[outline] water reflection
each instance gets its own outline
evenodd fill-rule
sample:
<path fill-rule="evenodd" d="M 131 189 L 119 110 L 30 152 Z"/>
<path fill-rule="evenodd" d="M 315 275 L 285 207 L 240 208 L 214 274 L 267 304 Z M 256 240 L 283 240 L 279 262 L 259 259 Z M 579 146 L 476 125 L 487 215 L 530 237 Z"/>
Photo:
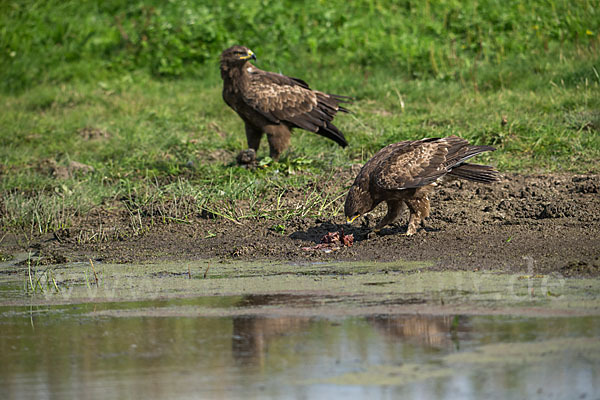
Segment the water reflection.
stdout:
<path fill-rule="evenodd" d="M 304 317 L 280 317 L 276 318 L 262 317 L 234 317 L 233 322 L 232 349 L 236 362 L 242 365 L 246 364 L 257 365 L 261 367 L 265 366 L 267 355 L 269 351 L 269 344 L 284 335 L 289 335 L 301 331 L 307 330 L 310 323 L 310 318 Z"/>
<path fill-rule="evenodd" d="M 443 349 L 453 346 L 459 348 L 459 336 L 465 338 L 468 331 L 468 324 L 469 318 L 465 316 L 406 315 L 405 315 L 394 315 L 390 316 L 376 316 L 367 318 L 370 324 L 388 340 L 394 341 L 399 340 L 409 341 L 418 345 L 431 348 Z"/>
<path fill-rule="evenodd" d="M 509 359 L 489 364 L 450 357 L 463 354 L 475 354 L 486 344 L 525 343 L 534 347 L 557 338 L 600 338 L 600 319 L 596 317 L 578 318 L 531 318 L 476 316 L 379 315 L 360 317 L 319 318 L 293 315 L 294 307 L 303 308 L 324 301 L 313 296 L 278 296 L 274 295 L 148 302 L 101 305 L 105 308 L 173 309 L 211 304 L 246 310 L 292 305 L 290 315 L 279 317 L 254 316 L 250 313 L 231 317 L 153 317 L 150 313 L 146 316 L 128 317 L 95 316 L 91 313 L 98 304 L 55 307 L 0 307 L 0 389 L 3 398 L 75 397 L 127 398 L 134 397 L 156 398 L 195 397 L 220 398 L 422 397 L 455 398 L 481 398 L 490 396 L 498 398 L 540 398 L 560 394 L 563 387 L 576 396 L 598 393 L 599 350 L 566 352 L 559 358 L 544 358 L 543 353 L 515 362 Z M 334 380 L 346 376 L 356 376 L 352 383 Z M 390 381 L 384 384 L 377 380 L 382 375 Z"/>
<path fill-rule="evenodd" d="M 403 315 L 383 315 L 381 316 L 369 316 L 364 319 L 383 336 L 384 340 L 392 342 L 400 341 L 409 342 L 425 348 L 440 349 L 452 347 L 459 348 L 459 336 L 464 338 L 468 330 L 468 316 Z M 245 316 L 232 317 L 233 323 L 232 349 L 235 360 L 241 365 L 255 365 L 264 368 L 271 341 L 277 341 L 282 336 L 289 335 L 308 330 L 313 318 L 301 316 L 289 316 L 273 318 L 261 316 Z M 315 303 L 315 298 L 311 296 L 267 295 L 249 295 L 242 298 L 236 305 L 243 307 L 257 307 L 293 304 L 297 306 L 308 306 Z"/>
<path fill-rule="evenodd" d="M 311 318 L 305 317 L 281 317 L 275 318 L 250 316 L 233 317 L 232 351 L 235 361 L 241 365 L 253 365 L 264 368 L 266 360 L 266 355 L 269 349 L 269 343 L 281 336 L 308 329 Z M 237 307 L 252 307 L 273 306 L 285 304 L 306 305 L 311 304 L 314 297 L 306 296 L 294 296 L 277 294 L 273 295 L 246 295 L 238 302 Z"/>

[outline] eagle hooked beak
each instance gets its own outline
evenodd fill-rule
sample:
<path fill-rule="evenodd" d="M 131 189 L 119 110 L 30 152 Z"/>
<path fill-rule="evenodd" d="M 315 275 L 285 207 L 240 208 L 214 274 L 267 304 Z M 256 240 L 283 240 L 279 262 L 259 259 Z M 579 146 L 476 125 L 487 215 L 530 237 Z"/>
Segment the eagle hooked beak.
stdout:
<path fill-rule="evenodd" d="M 250 50 L 248 50 L 247 55 L 243 56 L 240 56 L 240 59 L 244 60 L 253 59 L 251 60 L 256 60 L 256 57 L 254 53 Z"/>
<path fill-rule="evenodd" d="M 352 223 L 356 218 L 360 217 L 360 214 L 357 215 L 353 217 L 352 218 L 348 217 L 347 218 L 346 224 L 348 225 L 352 224 Z"/>

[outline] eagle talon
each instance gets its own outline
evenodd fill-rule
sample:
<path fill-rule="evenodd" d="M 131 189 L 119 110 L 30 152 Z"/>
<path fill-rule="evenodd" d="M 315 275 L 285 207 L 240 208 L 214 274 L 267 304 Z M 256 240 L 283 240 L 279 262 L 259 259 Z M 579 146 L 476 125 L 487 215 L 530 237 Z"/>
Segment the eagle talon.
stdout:
<path fill-rule="evenodd" d="M 256 151 L 251 148 L 241 151 L 236 158 L 237 163 L 241 166 L 247 168 L 255 168 L 257 165 L 256 155 Z"/>
<path fill-rule="evenodd" d="M 371 230 L 367 235 L 367 239 L 372 239 L 380 235 L 380 230 Z"/>
<path fill-rule="evenodd" d="M 415 235 L 417 233 L 417 229 L 413 227 L 413 229 L 409 228 L 404 234 L 404 235 L 409 237 Z"/>

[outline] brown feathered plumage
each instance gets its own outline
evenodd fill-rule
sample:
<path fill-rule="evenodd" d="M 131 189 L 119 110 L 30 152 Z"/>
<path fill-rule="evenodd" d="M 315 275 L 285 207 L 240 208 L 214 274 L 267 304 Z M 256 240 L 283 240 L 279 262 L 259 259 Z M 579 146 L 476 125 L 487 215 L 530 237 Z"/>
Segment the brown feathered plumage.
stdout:
<path fill-rule="evenodd" d="M 407 205 L 410 213 L 407 235 L 416 233 L 418 226 L 429 216 L 430 206 L 429 195 L 435 185 L 445 176 L 465 179 L 482 183 L 491 183 L 499 180 L 497 171 L 489 166 L 466 163 L 466 160 L 482 152 L 496 150 L 492 146 L 469 145 L 467 140 L 454 136 L 443 138 L 430 138 L 412 141 L 405 141 L 388 145 L 375 154 L 361 169 L 349 191 L 345 204 L 345 214 L 349 223 L 359 216 L 369 212 L 382 202 L 387 202 L 388 212 L 375 227 L 375 232 L 394 222 L 399 216 Z"/>
<path fill-rule="evenodd" d="M 300 128 L 311 131 L 335 141 L 344 148 L 347 144 L 345 137 L 332 122 L 337 112 L 349 112 L 339 104 L 350 99 L 343 96 L 333 95 L 310 89 L 307 83 L 299 79 L 261 70 L 250 63 L 249 59 L 257 59 L 252 51 L 242 46 L 234 46 L 222 52 L 220 60 L 220 68 L 223 81 L 223 99 L 244 121 L 249 149 L 258 150 L 262 135 L 266 133 L 269 142 L 271 159 L 277 160 L 282 152 L 289 146 L 291 128 Z"/>

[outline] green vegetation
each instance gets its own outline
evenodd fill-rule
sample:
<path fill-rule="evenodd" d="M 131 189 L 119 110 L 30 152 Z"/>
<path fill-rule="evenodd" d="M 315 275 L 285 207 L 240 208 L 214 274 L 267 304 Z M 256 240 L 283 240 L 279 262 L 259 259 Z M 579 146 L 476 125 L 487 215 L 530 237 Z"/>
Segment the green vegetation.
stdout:
<path fill-rule="evenodd" d="M 481 158 L 504 171 L 600 171 L 600 1 L 541 0 L 531 3 L 493 0 L 465 3 L 457 1 L 375 1 L 279 2 L 268 0 L 250 0 L 241 2 L 146 1 L 142 2 L 7 1 L 0 3 L 0 95 L 4 109 L 0 115 L 0 225 L 5 229 L 24 229 L 34 234 L 68 228 L 92 209 L 126 210 L 134 233 L 141 233 L 157 222 L 185 222 L 197 217 L 214 217 L 238 221 L 248 218 L 330 217 L 339 214 L 352 164 L 361 163 L 386 144 L 405 139 L 457 134 L 479 144 L 494 144 L 499 150 Z M 266 142 L 259 153 L 265 167 L 252 172 L 233 165 L 235 154 L 246 146 L 241 120 L 222 102 L 217 60 L 220 51 L 234 43 L 246 44 L 258 54 L 258 67 L 306 79 L 314 88 L 355 97 L 351 115 L 340 115 L 335 121 L 351 143 L 346 150 L 314 134 L 296 131 L 290 152 L 276 165 L 266 159 Z"/>

